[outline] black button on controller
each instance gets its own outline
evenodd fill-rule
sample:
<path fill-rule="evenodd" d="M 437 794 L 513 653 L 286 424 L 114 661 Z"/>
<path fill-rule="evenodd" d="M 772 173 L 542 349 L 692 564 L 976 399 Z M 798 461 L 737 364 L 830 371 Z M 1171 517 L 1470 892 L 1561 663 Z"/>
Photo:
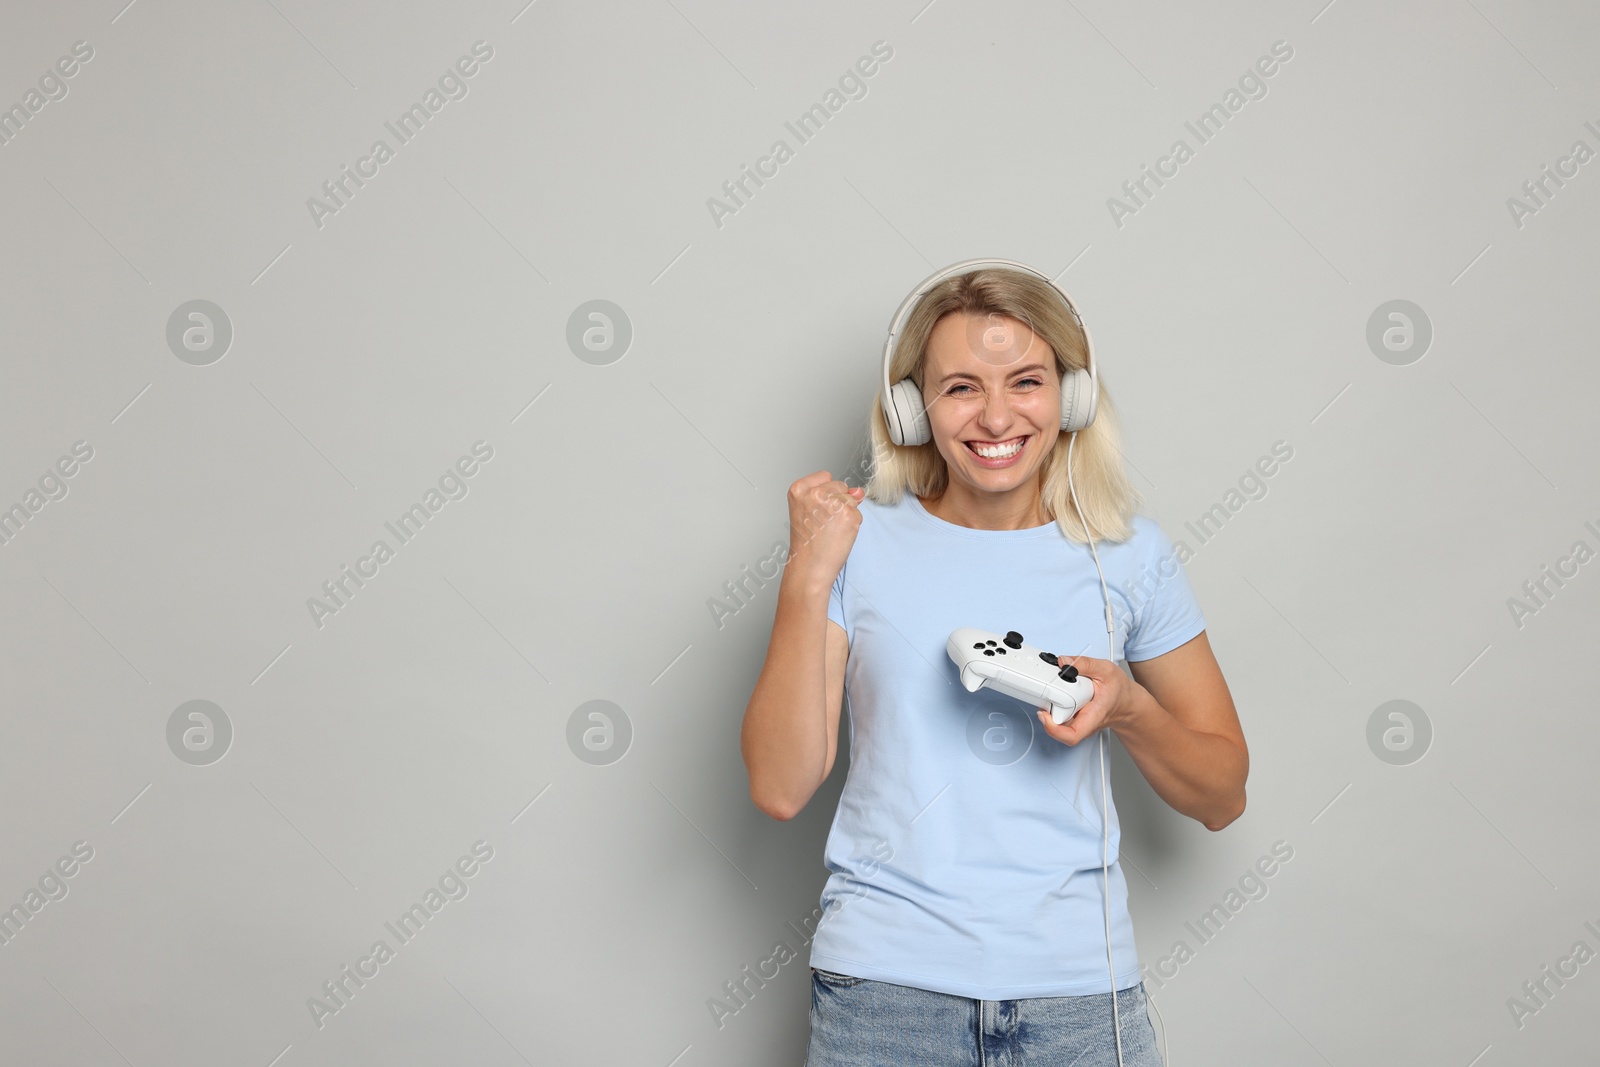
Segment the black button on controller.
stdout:
<path fill-rule="evenodd" d="M 1009 631 L 1004 638 L 1004 643 L 1009 647 L 1013 649 L 1020 649 L 1023 643 L 1023 638 L 1021 634 L 1015 631 Z"/>
<path fill-rule="evenodd" d="M 1047 652 L 1041 652 L 1040 657 L 1043 661 L 1053 666 L 1060 666 L 1057 655 Z"/>
<path fill-rule="evenodd" d="M 1069 683 L 1075 682 L 1078 678 L 1079 673 L 1077 668 L 1070 664 L 1062 667 L 1059 673 L 1059 677 L 1063 680 Z"/>

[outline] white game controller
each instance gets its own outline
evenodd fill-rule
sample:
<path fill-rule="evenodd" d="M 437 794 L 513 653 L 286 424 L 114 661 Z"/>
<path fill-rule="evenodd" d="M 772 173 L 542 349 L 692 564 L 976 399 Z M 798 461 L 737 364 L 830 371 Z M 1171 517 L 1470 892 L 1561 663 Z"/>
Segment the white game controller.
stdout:
<path fill-rule="evenodd" d="M 947 654 L 959 669 L 962 685 L 971 693 L 983 686 L 1038 707 L 1049 706 L 1053 722 L 1063 724 L 1092 699 L 1095 688 L 1089 678 L 1081 676 L 1075 667 L 1061 664 L 1056 656 L 1024 644 L 1022 635 L 1014 631 L 1001 635 L 975 628 L 959 628 L 951 634 L 947 643 Z"/>

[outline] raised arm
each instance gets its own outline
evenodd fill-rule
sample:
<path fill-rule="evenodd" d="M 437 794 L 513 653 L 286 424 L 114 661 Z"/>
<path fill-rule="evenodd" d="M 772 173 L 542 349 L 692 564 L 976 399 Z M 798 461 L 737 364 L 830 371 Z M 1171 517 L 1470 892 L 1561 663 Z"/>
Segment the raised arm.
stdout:
<path fill-rule="evenodd" d="M 745 711 L 741 734 L 741 750 L 749 777 L 751 797 L 758 808 L 775 819 L 786 820 L 800 813 L 834 766 L 848 652 L 846 632 L 826 616 L 830 589 L 849 553 L 860 523 L 860 489 L 852 489 L 823 470 L 797 480 L 789 489 L 790 550 L 780 586 L 772 632 L 763 666 Z"/>

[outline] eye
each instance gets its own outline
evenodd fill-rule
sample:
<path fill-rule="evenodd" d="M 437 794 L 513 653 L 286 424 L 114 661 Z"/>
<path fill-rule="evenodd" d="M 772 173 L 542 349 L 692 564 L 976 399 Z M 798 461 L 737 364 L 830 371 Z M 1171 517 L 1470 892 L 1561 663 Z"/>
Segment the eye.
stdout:
<path fill-rule="evenodd" d="M 971 391 L 971 387 L 964 383 L 956 383 L 946 390 L 946 395 L 952 395 L 950 396 L 961 395 L 958 391 L 963 390 Z"/>
<path fill-rule="evenodd" d="M 1043 385 L 1042 379 L 1036 377 L 1029 377 L 1022 379 L 1015 383 L 1018 387 L 1035 388 Z"/>

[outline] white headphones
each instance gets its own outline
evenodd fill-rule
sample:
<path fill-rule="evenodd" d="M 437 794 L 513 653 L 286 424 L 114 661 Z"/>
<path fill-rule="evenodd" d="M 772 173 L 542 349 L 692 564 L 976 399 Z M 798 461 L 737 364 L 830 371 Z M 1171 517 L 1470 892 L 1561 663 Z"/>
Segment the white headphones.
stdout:
<path fill-rule="evenodd" d="M 1094 420 L 1098 398 L 1098 379 L 1092 338 L 1072 298 L 1058 285 L 1042 272 L 1018 262 L 1000 259 L 973 259 L 956 263 L 931 275 L 906 297 L 892 319 L 884 348 L 882 405 L 891 441 L 902 446 L 927 444 L 931 439 L 931 429 L 920 388 L 910 377 L 891 384 L 889 376 L 896 341 L 914 305 L 936 284 L 951 276 L 978 269 L 993 267 L 1010 269 L 1033 275 L 1045 281 L 1060 294 L 1084 336 L 1088 357 L 1088 369 L 1072 369 L 1063 377 L 1061 390 L 1062 432 L 1072 432 L 1086 427 Z"/>

